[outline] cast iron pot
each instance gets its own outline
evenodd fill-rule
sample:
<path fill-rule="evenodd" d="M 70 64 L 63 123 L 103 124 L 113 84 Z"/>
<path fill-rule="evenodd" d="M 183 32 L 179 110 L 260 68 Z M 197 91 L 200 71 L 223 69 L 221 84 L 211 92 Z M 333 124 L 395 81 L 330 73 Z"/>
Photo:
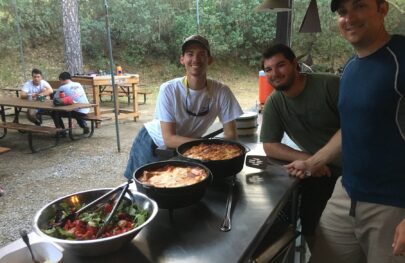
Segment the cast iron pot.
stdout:
<path fill-rule="evenodd" d="M 169 160 L 165 161 L 156 162 L 145 165 L 137 169 L 134 174 L 134 179 L 138 190 L 157 202 L 159 208 L 169 209 L 182 208 L 193 204 L 199 201 L 204 196 L 206 189 L 212 182 L 212 176 L 211 172 L 208 168 L 201 164 L 188 161 L 178 160 Z M 205 179 L 195 184 L 181 187 L 169 188 L 163 188 L 146 185 L 137 179 L 143 175 L 143 171 L 159 168 L 166 165 L 200 167 L 206 171 L 208 175 Z"/>
<path fill-rule="evenodd" d="M 215 180 L 217 180 L 226 177 L 235 175 L 241 171 L 243 167 L 246 154 L 250 149 L 246 146 L 237 142 L 221 139 L 215 138 L 213 139 L 204 139 L 187 142 L 181 145 L 176 149 L 177 153 L 182 159 L 202 164 L 209 168 L 211 171 Z M 240 155 L 235 157 L 231 159 L 223 160 L 201 160 L 187 157 L 182 154 L 192 147 L 202 143 L 209 144 L 229 144 L 238 146 L 242 151 Z"/>

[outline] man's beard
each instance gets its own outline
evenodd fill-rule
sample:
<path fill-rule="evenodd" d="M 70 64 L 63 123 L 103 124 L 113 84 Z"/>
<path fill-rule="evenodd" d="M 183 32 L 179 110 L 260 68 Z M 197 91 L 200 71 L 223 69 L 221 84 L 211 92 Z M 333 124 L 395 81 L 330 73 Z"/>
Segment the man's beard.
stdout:
<path fill-rule="evenodd" d="M 280 84 L 282 85 L 274 86 L 273 86 L 275 90 L 280 91 L 287 91 L 291 86 L 292 85 L 284 84 Z"/>
<path fill-rule="evenodd" d="M 290 76 L 285 82 L 286 83 L 284 83 L 277 85 L 274 84 L 274 85 L 270 82 L 274 89 L 278 91 L 286 91 L 290 89 L 290 88 L 293 84 L 294 80 L 294 76 Z"/>

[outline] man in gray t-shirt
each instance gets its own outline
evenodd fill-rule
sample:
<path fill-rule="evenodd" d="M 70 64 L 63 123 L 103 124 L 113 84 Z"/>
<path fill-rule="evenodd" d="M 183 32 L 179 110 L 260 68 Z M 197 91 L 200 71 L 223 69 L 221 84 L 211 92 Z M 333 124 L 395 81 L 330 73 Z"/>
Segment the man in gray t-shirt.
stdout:
<path fill-rule="evenodd" d="M 279 44 L 267 49 L 263 54 L 263 68 L 269 82 L 275 90 L 265 103 L 260 138 L 267 156 L 284 161 L 304 160 L 308 158 L 315 152 L 325 145 L 340 127 L 339 115 L 337 107 L 338 97 L 339 79 L 336 75 L 320 74 L 306 74 L 299 72 L 299 66 L 292 50 L 287 46 Z M 311 250 L 313 239 L 313 233 L 326 204 L 332 193 L 337 177 L 341 175 L 340 160 L 321 168 L 312 177 L 303 179 L 300 184 L 302 193 L 300 215 L 303 234 Z M 285 132 L 300 149 L 296 150 L 280 142 Z M 315 177 L 319 174 L 327 174 L 331 177 Z"/>

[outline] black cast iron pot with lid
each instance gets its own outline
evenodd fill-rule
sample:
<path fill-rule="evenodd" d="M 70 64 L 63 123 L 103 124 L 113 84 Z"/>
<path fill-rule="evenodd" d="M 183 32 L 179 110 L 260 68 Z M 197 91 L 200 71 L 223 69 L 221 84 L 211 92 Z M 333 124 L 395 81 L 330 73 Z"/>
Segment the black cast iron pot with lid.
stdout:
<path fill-rule="evenodd" d="M 193 204 L 199 201 L 204 196 L 206 189 L 212 182 L 212 175 L 210 170 L 202 164 L 181 160 L 167 160 L 148 164 L 147 164 L 137 169 L 134 174 L 134 178 L 136 185 L 138 191 L 144 193 L 158 204 L 159 208 L 170 209 L 175 209 L 185 207 Z M 199 167 L 205 170 L 208 176 L 201 181 L 195 184 L 179 187 L 175 187 L 165 188 L 152 186 L 141 182 L 138 178 L 142 176 L 144 170 L 152 170 L 166 166 L 167 165 L 186 167 Z"/>
<path fill-rule="evenodd" d="M 217 138 L 213 138 L 211 139 L 203 139 L 187 142 L 179 146 L 176 150 L 181 159 L 194 162 L 203 164 L 210 169 L 215 181 L 223 179 L 223 178 L 235 175 L 241 171 L 243 167 L 246 154 L 250 149 L 246 146 L 240 143 L 233 141 Z M 233 158 L 224 160 L 203 160 L 191 158 L 184 156 L 184 153 L 189 149 L 194 146 L 201 144 L 201 143 L 208 144 L 227 144 L 234 145 L 238 146 L 241 150 L 241 154 Z"/>

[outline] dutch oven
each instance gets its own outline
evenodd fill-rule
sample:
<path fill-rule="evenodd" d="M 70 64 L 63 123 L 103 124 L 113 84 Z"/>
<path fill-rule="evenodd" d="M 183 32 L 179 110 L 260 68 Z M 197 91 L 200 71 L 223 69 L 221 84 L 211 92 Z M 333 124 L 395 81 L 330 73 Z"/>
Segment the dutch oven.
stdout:
<path fill-rule="evenodd" d="M 206 189 L 212 182 L 212 176 L 211 172 L 208 168 L 201 164 L 188 161 L 178 160 L 169 160 L 165 161 L 161 161 L 147 164 L 137 169 L 134 174 L 134 179 L 138 190 L 157 202 L 159 208 L 170 209 L 182 208 L 193 204 L 199 201 L 204 196 Z M 157 169 L 165 166 L 170 165 L 186 167 L 199 167 L 205 170 L 208 175 L 205 179 L 195 184 L 179 187 L 164 188 L 151 186 L 143 183 L 138 178 L 143 175 L 143 171 Z"/>
<path fill-rule="evenodd" d="M 179 146 L 176 150 L 178 155 L 184 160 L 190 161 L 203 164 L 210 169 L 212 173 L 215 180 L 221 179 L 226 177 L 235 175 L 241 171 L 243 167 L 246 154 L 250 149 L 246 146 L 237 142 L 232 141 L 223 139 L 215 138 L 210 139 L 203 139 L 187 142 Z M 201 160 L 187 157 L 183 155 L 187 150 L 194 146 L 201 144 L 201 143 L 208 144 L 227 144 L 234 145 L 238 146 L 241 150 L 241 154 L 233 158 L 224 160 Z"/>

